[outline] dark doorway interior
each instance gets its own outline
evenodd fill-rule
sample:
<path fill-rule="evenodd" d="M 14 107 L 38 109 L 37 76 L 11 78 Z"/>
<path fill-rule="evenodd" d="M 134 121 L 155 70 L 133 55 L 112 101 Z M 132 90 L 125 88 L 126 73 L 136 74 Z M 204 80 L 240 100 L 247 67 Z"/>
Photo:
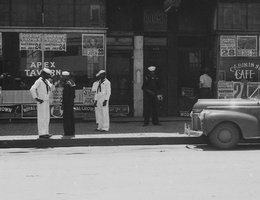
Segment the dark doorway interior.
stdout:
<path fill-rule="evenodd" d="M 110 52 L 107 56 L 107 76 L 111 83 L 111 88 L 112 92 L 110 100 L 110 104 L 113 105 L 128 105 L 129 107 L 129 115 L 132 116 L 133 114 L 133 89 L 132 82 L 133 84 L 132 61 L 132 57 L 131 53 L 125 52 L 127 53 L 117 52 Z"/>

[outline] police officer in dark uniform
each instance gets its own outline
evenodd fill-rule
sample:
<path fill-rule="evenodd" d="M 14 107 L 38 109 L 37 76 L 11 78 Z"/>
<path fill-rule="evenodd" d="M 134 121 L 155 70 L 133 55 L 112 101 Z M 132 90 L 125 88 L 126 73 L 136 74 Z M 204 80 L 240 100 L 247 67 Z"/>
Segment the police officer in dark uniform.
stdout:
<path fill-rule="evenodd" d="M 155 66 L 151 66 L 149 67 L 148 68 L 148 73 L 144 80 L 142 88 L 144 95 L 144 126 L 147 126 L 149 123 L 150 118 L 152 115 L 152 121 L 153 125 L 162 125 L 159 123 L 158 116 L 158 104 L 160 100 L 161 102 L 163 98 L 161 92 L 161 86 L 160 81 L 158 77 L 155 73 L 156 68 Z"/>
<path fill-rule="evenodd" d="M 75 89 L 76 85 L 74 81 L 70 78 L 70 72 L 66 71 L 64 71 L 62 72 L 63 80 L 63 94 L 62 98 L 63 112 L 63 121 L 64 133 L 64 137 L 74 137 L 75 135 L 75 128 L 74 115 L 74 111 L 73 106 L 74 108 Z"/>

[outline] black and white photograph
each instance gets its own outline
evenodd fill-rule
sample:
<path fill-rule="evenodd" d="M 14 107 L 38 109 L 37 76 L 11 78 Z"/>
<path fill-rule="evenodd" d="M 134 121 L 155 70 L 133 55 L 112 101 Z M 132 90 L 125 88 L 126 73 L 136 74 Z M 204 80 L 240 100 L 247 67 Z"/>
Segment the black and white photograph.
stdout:
<path fill-rule="evenodd" d="M 0 0 L 0 200 L 260 200 L 260 195 L 260 89 L 260 0 Z"/>

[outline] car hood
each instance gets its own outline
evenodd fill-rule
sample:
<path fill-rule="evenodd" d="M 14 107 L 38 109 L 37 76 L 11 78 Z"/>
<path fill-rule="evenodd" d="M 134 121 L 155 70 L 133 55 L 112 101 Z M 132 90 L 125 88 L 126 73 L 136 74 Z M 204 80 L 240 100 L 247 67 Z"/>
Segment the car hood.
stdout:
<path fill-rule="evenodd" d="M 259 105 L 260 101 L 257 99 L 198 99 L 198 100 L 193 107 L 193 111 L 195 109 L 203 109 L 207 108 L 211 109 L 215 108 L 218 109 L 226 107 L 226 108 L 228 107 L 243 106 L 254 106 Z"/>

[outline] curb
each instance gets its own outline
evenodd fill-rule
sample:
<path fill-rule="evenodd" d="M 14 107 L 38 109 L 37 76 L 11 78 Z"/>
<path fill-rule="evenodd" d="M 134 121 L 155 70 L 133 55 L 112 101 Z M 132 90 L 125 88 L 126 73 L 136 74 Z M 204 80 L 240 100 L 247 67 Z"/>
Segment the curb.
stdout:
<path fill-rule="evenodd" d="M 95 137 L 85 137 L 69 139 L 58 138 L 61 136 L 56 136 L 56 138 L 50 139 L 38 139 L 28 138 L 22 139 L 24 138 L 18 139 L 0 139 L 0 148 L 43 148 L 64 147 L 88 146 L 114 146 L 137 145 L 172 145 L 195 144 L 206 144 L 207 142 L 205 137 L 199 137 L 175 136 L 164 136 L 160 137 L 155 135 L 148 136 L 148 135 L 133 136 L 127 135 L 129 136 L 118 136 L 116 133 L 110 136 L 102 137 L 103 136 Z"/>

